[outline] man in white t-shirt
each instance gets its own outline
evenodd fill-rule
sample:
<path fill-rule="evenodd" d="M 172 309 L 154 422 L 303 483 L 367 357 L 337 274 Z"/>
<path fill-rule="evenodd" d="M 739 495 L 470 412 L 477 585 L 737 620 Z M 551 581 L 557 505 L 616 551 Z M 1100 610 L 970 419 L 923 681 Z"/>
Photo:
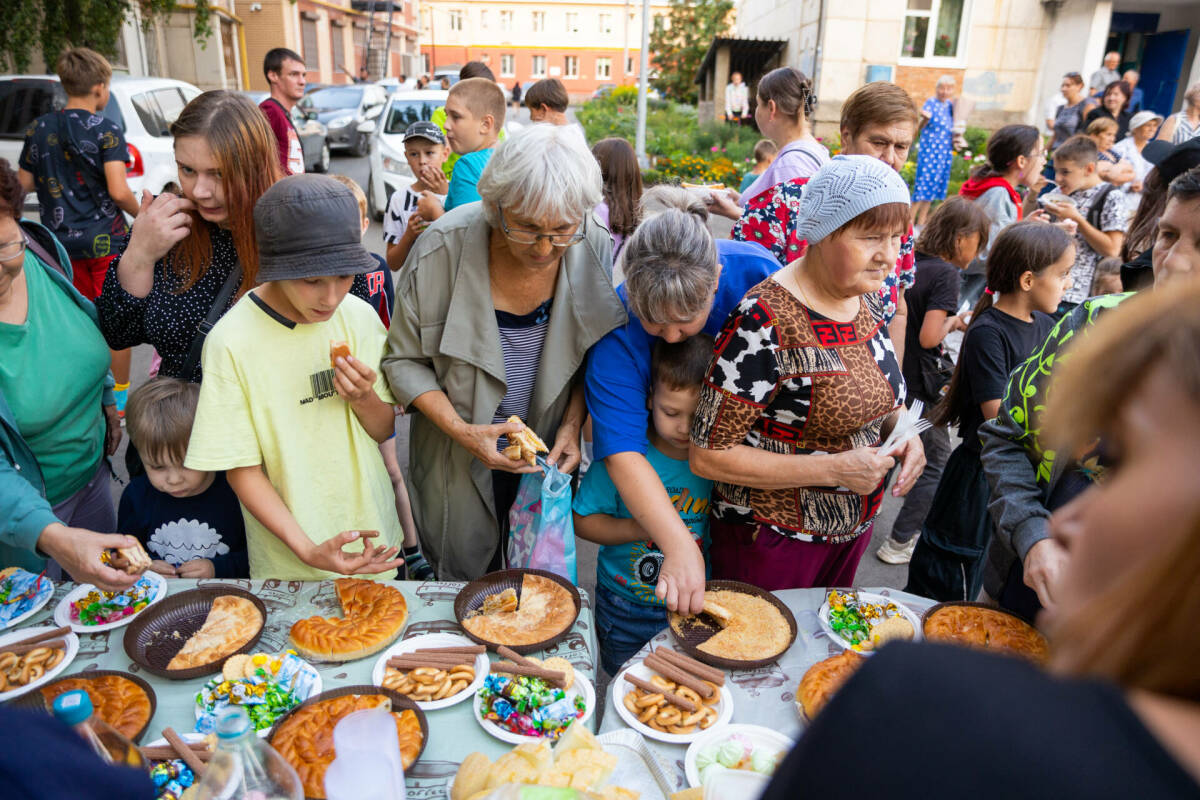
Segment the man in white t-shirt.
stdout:
<path fill-rule="evenodd" d="M 725 90 L 725 118 L 727 122 L 740 124 L 742 119 L 750 115 L 748 87 L 743 81 L 743 75 L 739 72 L 733 72 L 730 81 Z"/>
<path fill-rule="evenodd" d="M 402 267 L 410 249 L 429 222 L 417 211 L 422 199 L 444 206 L 448 183 L 442 170 L 442 166 L 449 154 L 445 133 L 437 124 L 429 121 L 418 121 L 407 127 L 403 141 L 406 161 L 416 179 L 410 186 L 393 193 L 384 216 L 383 230 L 388 266 L 394 272 Z"/>

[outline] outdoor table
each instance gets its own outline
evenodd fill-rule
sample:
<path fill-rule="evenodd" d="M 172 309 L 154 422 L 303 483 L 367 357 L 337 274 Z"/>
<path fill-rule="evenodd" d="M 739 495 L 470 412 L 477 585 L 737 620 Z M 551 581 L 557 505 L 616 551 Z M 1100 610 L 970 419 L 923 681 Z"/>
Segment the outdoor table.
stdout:
<path fill-rule="evenodd" d="M 473 701 L 469 698 L 453 706 L 425 712 L 429 727 L 429 738 L 420 759 L 405 775 L 409 799 L 444 798 L 446 785 L 465 756 L 477 750 L 494 760 L 514 747 L 486 733 L 474 717 Z M 172 681 L 145 671 L 126 656 L 123 643 L 127 625 L 104 632 L 80 635 L 79 654 L 60 677 L 95 669 L 113 669 L 137 674 L 152 686 L 157 698 L 157 707 L 142 743 L 158 739 L 167 725 L 182 733 L 195 730 L 195 694 L 210 677 L 188 681 Z M 268 613 L 264 631 L 253 652 L 281 652 L 289 647 L 288 636 L 292 623 L 312 615 L 341 616 L 332 580 L 313 582 L 269 580 L 206 580 L 168 579 L 168 594 L 174 594 L 200 586 L 227 584 L 251 591 L 265 603 Z M 395 583 L 407 600 L 409 615 L 401 640 L 436 632 L 462 633 L 453 613 L 454 599 L 465 584 L 460 582 L 406 581 Z M 547 650 L 528 654 L 539 659 L 558 655 L 569 660 L 577 672 L 595 685 L 595 655 L 597 648 L 589 595 L 581 589 L 582 607 L 575 624 L 564 639 Z M 323 691 L 351 685 L 369 684 L 378 655 L 356 661 L 338 664 L 314 664 L 322 677 Z M 43 610 L 18 626 L 17 630 L 39 625 L 54 625 L 53 610 L 75 584 L 63 582 Z M 597 708 L 588 724 L 593 731 L 600 712 Z"/>
<path fill-rule="evenodd" d="M 802 724 L 794 702 L 799 681 L 812 664 L 843 651 L 822 629 L 818 619 L 818 612 L 826 596 L 826 588 L 809 588 L 774 592 L 796 618 L 798 632 L 794 643 L 773 665 L 753 670 L 728 671 L 724 690 L 733 692 L 734 708 L 731 723 L 754 724 L 778 731 L 794 739 L 798 737 Z M 686 788 L 684 763 L 687 745 L 665 743 L 646 737 L 646 741 L 675 781 L 677 789 Z M 628 727 L 615 709 L 631 686 L 619 685 L 614 676 L 606 697 L 601 733 Z M 935 601 L 893 589 L 863 587 L 862 591 L 888 596 L 910 608 L 918 616 L 934 605 Z M 674 647 L 669 629 L 663 629 L 621 669 L 644 659 L 652 647 L 663 645 Z"/>

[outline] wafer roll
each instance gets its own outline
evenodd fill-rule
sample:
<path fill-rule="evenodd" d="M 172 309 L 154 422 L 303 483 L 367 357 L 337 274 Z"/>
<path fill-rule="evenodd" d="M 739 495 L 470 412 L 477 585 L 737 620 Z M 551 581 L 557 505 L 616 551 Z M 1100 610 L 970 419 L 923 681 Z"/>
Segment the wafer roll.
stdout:
<path fill-rule="evenodd" d="M 690 673 L 720 686 L 725 684 L 725 672 L 708 665 L 677 651 L 663 647 L 659 647 L 654 650 L 654 654 L 659 656 L 666 660 L 679 666 Z"/>
<path fill-rule="evenodd" d="M 638 688 L 640 688 L 650 693 L 661 694 L 669 703 L 689 712 L 694 712 L 698 709 L 694 703 L 673 693 L 662 689 L 649 682 L 635 676 L 631 675 L 626 672 L 623 679 Z"/>
<path fill-rule="evenodd" d="M 17 644 L 7 645 L 0 649 L 0 653 L 11 653 L 20 656 L 41 648 L 62 649 L 66 649 L 66 641 L 61 639 L 31 643 L 23 642 Z"/>
<path fill-rule="evenodd" d="M 650 654 L 644 660 L 645 666 L 657 672 L 663 677 L 692 689 L 702 697 L 709 698 L 714 694 L 712 687 L 705 683 L 699 678 L 656 655 Z"/>
<path fill-rule="evenodd" d="M 525 676 L 544 679 L 553 683 L 560 687 L 565 686 L 566 676 L 562 671 L 548 670 L 536 665 L 527 666 L 506 661 L 498 661 L 491 664 L 491 672 Z"/>
<path fill-rule="evenodd" d="M 53 630 L 44 632 L 31 637 L 22 639 L 16 644 L 26 645 L 44 642 L 64 636 L 71 632 L 70 626 L 63 626 Z"/>
<path fill-rule="evenodd" d="M 182 758 L 197 776 L 202 775 L 206 766 L 191 748 L 176 732 L 173 728 L 168 726 L 163 731 L 163 736 L 180 758 Z"/>

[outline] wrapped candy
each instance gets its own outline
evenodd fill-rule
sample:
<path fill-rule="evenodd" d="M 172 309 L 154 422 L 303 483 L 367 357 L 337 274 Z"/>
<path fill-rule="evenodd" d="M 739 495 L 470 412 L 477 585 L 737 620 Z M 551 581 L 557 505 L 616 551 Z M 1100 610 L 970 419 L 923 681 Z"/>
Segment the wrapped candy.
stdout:
<path fill-rule="evenodd" d="M 179 800 L 183 795 L 186 789 L 194 783 L 195 778 L 194 774 L 184 761 L 178 759 L 156 763 L 150 772 L 150 776 L 157 790 L 157 800 Z"/>
<path fill-rule="evenodd" d="M 480 693 L 480 715 L 515 734 L 527 736 L 557 739 L 570 723 L 585 712 L 587 706 L 579 696 L 568 699 L 564 691 L 550 686 L 546 681 L 526 676 L 511 677 L 493 674 L 486 677 Z"/>

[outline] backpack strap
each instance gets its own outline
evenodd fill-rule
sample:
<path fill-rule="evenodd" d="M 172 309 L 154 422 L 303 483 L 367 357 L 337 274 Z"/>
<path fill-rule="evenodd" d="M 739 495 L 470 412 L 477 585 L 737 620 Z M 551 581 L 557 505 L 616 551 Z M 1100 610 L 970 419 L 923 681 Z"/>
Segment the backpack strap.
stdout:
<path fill-rule="evenodd" d="M 1093 227 L 1100 231 L 1100 221 L 1106 199 L 1117 187 L 1112 184 L 1106 183 L 1104 187 L 1099 191 L 1087 213 L 1086 218 L 1087 222 Z"/>
<path fill-rule="evenodd" d="M 26 245 L 41 261 L 66 277 L 68 281 L 72 281 L 72 272 L 61 263 L 57 255 L 57 246 L 53 235 L 43 227 L 32 222 L 24 220 L 20 220 L 19 224 L 23 232 Z"/>
<path fill-rule="evenodd" d="M 200 363 L 203 345 L 208 334 L 223 314 L 230 298 L 240 284 L 243 276 L 243 269 L 239 258 L 235 263 L 214 300 L 205 319 L 198 325 L 180 374 L 182 380 L 191 381 L 196 368 Z"/>

